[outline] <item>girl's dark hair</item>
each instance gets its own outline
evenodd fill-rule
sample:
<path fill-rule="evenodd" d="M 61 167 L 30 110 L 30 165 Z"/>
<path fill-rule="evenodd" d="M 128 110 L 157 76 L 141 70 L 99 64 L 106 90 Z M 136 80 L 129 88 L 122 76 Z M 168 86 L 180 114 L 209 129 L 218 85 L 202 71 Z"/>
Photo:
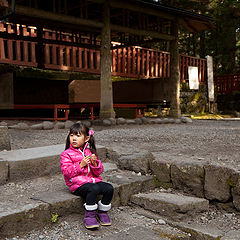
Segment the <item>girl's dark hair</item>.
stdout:
<path fill-rule="evenodd" d="M 96 154 L 96 149 L 94 136 L 92 135 L 89 136 L 89 128 L 84 124 L 80 123 L 76 123 L 71 126 L 67 137 L 66 142 L 65 150 L 69 148 L 70 146 L 70 135 L 73 134 L 82 134 L 86 137 L 87 136 L 91 137 L 90 138 L 88 142 L 89 143 L 90 151 L 94 154 Z"/>

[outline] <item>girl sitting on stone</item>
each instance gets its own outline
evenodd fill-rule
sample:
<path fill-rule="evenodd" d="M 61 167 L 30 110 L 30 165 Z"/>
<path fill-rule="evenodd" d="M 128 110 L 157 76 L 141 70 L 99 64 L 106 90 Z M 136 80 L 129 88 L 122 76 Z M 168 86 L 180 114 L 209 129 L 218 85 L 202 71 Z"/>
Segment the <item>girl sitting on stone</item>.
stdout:
<path fill-rule="evenodd" d="M 85 124 L 75 123 L 70 128 L 66 141 L 66 146 L 65 151 L 63 151 L 60 157 L 61 169 L 66 183 L 72 193 L 85 199 L 85 214 L 84 219 L 85 227 L 89 229 L 98 228 L 99 226 L 98 219 L 101 225 L 106 226 L 111 225 L 111 221 L 107 213 L 111 207 L 111 202 L 113 195 L 113 186 L 110 184 L 102 181 L 100 175 L 103 171 L 103 166 L 96 154 L 96 150 L 94 136 L 94 131 L 89 129 Z M 97 204 L 97 196 L 102 194 L 102 198 Z"/>

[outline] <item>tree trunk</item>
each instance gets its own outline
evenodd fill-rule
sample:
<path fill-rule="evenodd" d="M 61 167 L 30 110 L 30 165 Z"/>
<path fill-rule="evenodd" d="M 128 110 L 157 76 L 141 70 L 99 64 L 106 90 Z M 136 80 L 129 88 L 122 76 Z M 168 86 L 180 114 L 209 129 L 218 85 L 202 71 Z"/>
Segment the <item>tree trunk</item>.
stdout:
<path fill-rule="evenodd" d="M 101 88 L 100 109 L 100 118 L 104 119 L 105 118 L 115 118 L 115 113 L 113 109 L 112 83 L 111 76 L 111 43 L 110 22 L 110 14 L 109 1 L 104 2 L 104 25 L 102 29 L 101 38 L 101 53 L 100 51 L 101 59 L 100 58 L 101 66 L 101 79 L 100 77 L 101 84 Z"/>
<path fill-rule="evenodd" d="M 171 74 L 170 81 L 171 97 L 170 100 L 170 111 L 169 115 L 172 117 L 176 118 L 180 118 L 181 117 L 180 104 L 180 83 L 179 64 L 179 59 L 178 40 L 178 22 L 176 18 L 176 22 L 172 22 L 171 33 L 175 38 L 174 40 L 170 41 L 170 65 L 171 63 L 170 70 Z"/>

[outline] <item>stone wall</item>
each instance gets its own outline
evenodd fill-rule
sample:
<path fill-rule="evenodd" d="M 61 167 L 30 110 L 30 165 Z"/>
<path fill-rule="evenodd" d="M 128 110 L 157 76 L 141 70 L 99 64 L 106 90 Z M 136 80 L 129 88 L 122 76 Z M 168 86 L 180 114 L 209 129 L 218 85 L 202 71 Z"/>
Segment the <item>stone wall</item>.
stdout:
<path fill-rule="evenodd" d="M 182 83 L 181 86 L 181 93 L 180 98 L 181 96 L 180 102 L 181 112 L 184 113 L 203 113 L 209 110 L 208 109 L 207 102 L 208 104 L 207 95 L 207 86 L 205 85 L 201 85 L 199 86 L 199 90 L 190 90 L 187 85 L 187 84 Z"/>
<path fill-rule="evenodd" d="M 193 159 L 183 159 L 186 157 L 182 156 L 177 157 L 162 153 L 157 153 L 159 154 L 154 154 L 154 160 L 150 162 L 150 168 L 156 177 L 156 184 L 165 188 L 171 187 L 177 190 L 179 190 L 194 196 L 206 198 L 208 200 L 218 203 L 228 203 L 228 206 L 234 207 L 240 212 L 240 175 L 238 169 L 222 166 L 218 164 L 210 164 L 206 162 L 197 161 Z"/>

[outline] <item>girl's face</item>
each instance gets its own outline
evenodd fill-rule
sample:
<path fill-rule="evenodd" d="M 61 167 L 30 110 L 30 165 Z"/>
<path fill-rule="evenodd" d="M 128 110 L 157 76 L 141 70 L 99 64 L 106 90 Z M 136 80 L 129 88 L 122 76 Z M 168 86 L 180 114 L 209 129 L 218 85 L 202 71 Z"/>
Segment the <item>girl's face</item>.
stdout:
<path fill-rule="evenodd" d="M 90 137 L 80 133 L 76 134 L 71 133 L 69 137 L 70 139 L 70 144 L 71 144 L 73 148 L 79 148 L 83 146 L 89 139 Z"/>

